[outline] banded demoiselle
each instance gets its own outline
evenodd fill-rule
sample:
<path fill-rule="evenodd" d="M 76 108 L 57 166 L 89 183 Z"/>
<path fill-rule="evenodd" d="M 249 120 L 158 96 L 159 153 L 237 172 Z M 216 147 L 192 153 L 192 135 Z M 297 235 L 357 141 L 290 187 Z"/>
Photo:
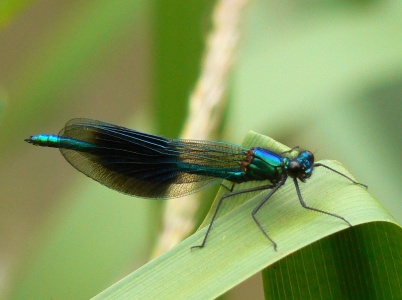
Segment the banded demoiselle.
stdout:
<path fill-rule="evenodd" d="M 278 154 L 268 149 L 257 147 L 249 149 L 233 144 L 215 141 L 176 139 L 170 139 L 137 131 L 96 120 L 86 119 L 71 119 L 58 135 L 38 134 L 25 140 L 35 145 L 59 148 L 66 160 L 75 168 L 89 177 L 110 188 L 126 194 L 147 198 L 159 198 L 163 199 L 179 197 L 195 192 L 214 180 L 223 179 L 236 183 L 251 181 L 266 181 L 262 186 L 235 191 L 230 191 L 220 198 L 202 243 L 191 248 L 203 248 L 224 200 L 239 194 L 269 189 L 271 190 L 254 209 L 251 214 L 255 222 L 262 232 L 272 243 L 276 251 L 277 245 L 261 225 L 256 216 L 261 207 L 267 202 L 274 193 L 284 185 L 288 177 L 292 178 L 300 203 L 304 208 L 337 218 L 352 226 L 346 219 L 339 215 L 308 206 L 303 200 L 297 180 L 304 182 L 310 177 L 315 167 L 323 167 L 359 185 L 366 186 L 330 167 L 319 163 L 314 163 L 314 154 L 309 151 L 300 151 L 296 159 L 285 155 L 290 151 Z"/>

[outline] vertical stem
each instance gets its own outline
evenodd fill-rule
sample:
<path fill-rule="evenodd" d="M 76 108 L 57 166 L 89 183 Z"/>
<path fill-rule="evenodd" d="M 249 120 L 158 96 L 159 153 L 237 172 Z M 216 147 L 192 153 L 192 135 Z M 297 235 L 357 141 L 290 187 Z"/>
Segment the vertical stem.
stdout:
<path fill-rule="evenodd" d="M 200 76 L 190 97 L 190 101 L 188 117 L 182 132 L 182 138 L 201 139 L 208 139 L 212 134 L 219 123 L 225 103 L 225 94 L 227 90 L 228 79 L 235 57 L 238 44 L 241 35 L 240 24 L 241 18 L 248 0 L 219 0 L 216 5 L 213 12 L 213 26 L 207 40 L 207 44 Z M 157 256 L 171 248 L 189 234 L 194 227 L 194 216 L 199 206 L 198 202 L 196 199 L 197 195 L 193 195 L 173 200 L 167 202 L 163 223 L 163 231 L 159 237 L 154 251 L 153 256 Z"/>

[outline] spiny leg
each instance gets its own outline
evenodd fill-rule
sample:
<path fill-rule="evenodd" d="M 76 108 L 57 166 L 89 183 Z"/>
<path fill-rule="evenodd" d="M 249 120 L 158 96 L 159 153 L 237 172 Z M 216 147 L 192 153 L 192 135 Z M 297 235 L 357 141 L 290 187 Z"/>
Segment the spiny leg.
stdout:
<path fill-rule="evenodd" d="M 273 244 L 275 252 L 276 250 L 277 252 L 277 245 L 274 240 L 270 237 L 261 224 L 256 217 L 257 213 L 260 209 L 270 198 L 279 188 L 283 186 L 286 181 L 287 177 L 288 176 L 283 176 L 283 177 L 279 183 L 275 186 L 274 186 L 272 191 L 255 207 L 252 213 L 252 215 L 253 219 L 261 231 L 269 241 Z"/>
<path fill-rule="evenodd" d="M 269 184 L 270 185 L 265 185 L 257 187 L 250 188 L 238 191 L 228 193 L 222 196 L 219 200 L 216 208 L 213 215 L 210 223 L 208 227 L 205 235 L 203 240 L 201 244 L 191 247 L 191 251 L 192 250 L 196 248 L 202 248 L 204 247 L 207 240 L 209 234 L 212 228 L 212 226 L 216 219 L 218 215 L 218 212 L 224 200 L 237 195 L 241 194 L 246 193 L 263 190 L 270 189 L 274 187 L 273 185 Z"/>
<path fill-rule="evenodd" d="M 333 172 L 338 174 L 349 180 L 355 184 L 363 186 L 367 189 L 368 187 L 367 185 L 360 183 L 356 181 L 344 174 L 326 165 L 320 163 L 316 163 L 312 166 L 315 167 L 323 167 L 327 169 L 332 171 Z"/>
<path fill-rule="evenodd" d="M 293 178 L 293 179 L 297 193 L 299 200 L 302 206 L 307 209 L 325 214 L 335 217 L 342 220 L 346 223 L 351 227 L 352 227 L 351 223 L 341 216 L 339 215 L 328 212 L 318 209 L 311 207 L 309 207 L 303 199 L 301 194 L 297 179 L 298 178 Z"/>

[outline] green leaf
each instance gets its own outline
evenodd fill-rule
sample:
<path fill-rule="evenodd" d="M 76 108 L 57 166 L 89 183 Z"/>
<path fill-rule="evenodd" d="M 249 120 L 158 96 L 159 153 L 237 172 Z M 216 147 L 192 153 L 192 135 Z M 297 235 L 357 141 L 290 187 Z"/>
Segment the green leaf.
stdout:
<path fill-rule="evenodd" d="M 0 27 L 2 27 L 9 21 L 20 11 L 29 5 L 37 1 L 23 0 L 2 0 L 0 3 Z"/>
<path fill-rule="evenodd" d="M 263 279 L 266 299 L 399 299 L 402 294 L 401 276 L 402 264 L 402 232 L 400 227 L 388 222 L 373 222 L 354 227 L 349 230 L 342 231 L 323 239 L 300 250 L 274 264 L 263 271 Z"/>
<path fill-rule="evenodd" d="M 309 211 L 301 207 L 293 183 L 289 180 L 263 207 L 257 216 L 266 230 L 278 245 L 278 251 L 274 251 L 272 244 L 265 238 L 251 217 L 252 210 L 266 195 L 266 191 L 252 195 L 244 194 L 229 199 L 224 205 L 219 218 L 214 225 L 206 245 L 203 249 L 190 250 L 191 246 L 200 244 L 204 236 L 206 228 L 204 227 L 169 251 L 137 270 L 98 295 L 96 299 L 123 297 L 127 298 L 210 299 L 218 296 L 258 272 L 299 250 L 317 241 L 325 238 L 339 231 L 352 232 L 354 236 L 359 234 L 359 229 L 351 228 L 338 219 L 322 214 Z M 386 236 L 390 242 L 402 233 L 400 228 L 395 226 L 393 218 L 363 187 L 353 184 L 330 171 L 318 167 L 306 184 L 301 184 L 301 192 L 308 205 L 343 216 L 354 225 L 377 221 L 389 221 L 389 226 L 378 226 L 379 236 Z M 249 133 L 244 146 L 257 145 L 281 152 L 289 149 L 269 138 L 253 133 Z M 344 239 L 334 235 L 328 239 L 333 248 L 340 251 L 345 243 Z M 281 285 L 269 278 L 264 281 L 273 282 L 272 289 L 286 289 L 287 278 L 282 278 Z M 338 162 L 326 161 L 324 163 L 348 175 L 349 174 Z M 304 268 L 310 272 L 317 272 L 314 264 L 304 260 Z M 258 182 L 236 185 L 235 189 L 242 189 L 262 184 Z M 298 285 L 298 290 L 314 295 L 307 287 Z M 220 196 L 227 188 L 223 186 L 215 201 L 219 200 Z M 379 262 L 375 257 L 367 263 L 374 265 Z M 339 287 L 344 282 L 328 282 Z M 348 273 L 348 267 L 344 265 L 344 271 Z M 335 267 L 325 270 L 331 273 Z M 293 288 L 298 282 L 291 281 Z M 338 256 L 342 257 L 343 253 L 337 252 Z M 393 263 L 400 258 L 400 253 Z"/>

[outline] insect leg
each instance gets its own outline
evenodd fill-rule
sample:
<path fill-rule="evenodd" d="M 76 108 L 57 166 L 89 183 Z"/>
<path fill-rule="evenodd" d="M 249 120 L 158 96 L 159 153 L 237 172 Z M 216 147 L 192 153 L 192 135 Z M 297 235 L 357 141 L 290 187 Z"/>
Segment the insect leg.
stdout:
<path fill-rule="evenodd" d="M 327 169 L 332 171 L 333 172 L 338 174 L 349 180 L 355 184 L 360 185 L 366 188 L 367 190 L 368 186 L 367 185 L 357 182 L 351 178 L 344 174 L 326 165 L 320 163 L 316 163 L 312 166 L 315 167 L 323 167 Z"/>
<path fill-rule="evenodd" d="M 328 212 L 318 209 L 310 207 L 309 207 L 303 199 L 301 194 L 299 186 L 296 178 L 293 178 L 293 179 L 298 196 L 300 202 L 303 207 L 307 209 L 325 214 L 335 217 L 342 220 L 346 223 L 351 227 L 352 227 L 351 223 L 341 216 L 339 215 Z"/>
<path fill-rule="evenodd" d="M 287 177 L 288 176 L 283 176 L 280 182 L 274 186 L 272 191 L 255 207 L 252 213 L 252 216 L 255 222 L 261 231 L 266 237 L 272 243 L 274 247 L 274 250 L 277 251 L 277 245 L 274 240 L 270 237 L 256 217 L 257 213 L 260 209 L 270 198 L 279 188 L 283 186 L 286 181 Z"/>
<path fill-rule="evenodd" d="M 203 240 L 201 244 L 191 247 L 191 250 L 198 248 L 202 248 L 205 246 L 209 233 L 211 232 L 212 226 L 216 219 L 218 215 L 218 212 L 224 200 L 229 198 L 240 194 L 269 189 L 275 187 L 271 184 L 267 184 L 269 185 L 265 185 L 257 187 L 250 188 L 238 191 L 228 193 L 222 196 L 218 202 L 217 206 L 215 210 L 210 223 L 208 227 L 205 235 Z"/>

